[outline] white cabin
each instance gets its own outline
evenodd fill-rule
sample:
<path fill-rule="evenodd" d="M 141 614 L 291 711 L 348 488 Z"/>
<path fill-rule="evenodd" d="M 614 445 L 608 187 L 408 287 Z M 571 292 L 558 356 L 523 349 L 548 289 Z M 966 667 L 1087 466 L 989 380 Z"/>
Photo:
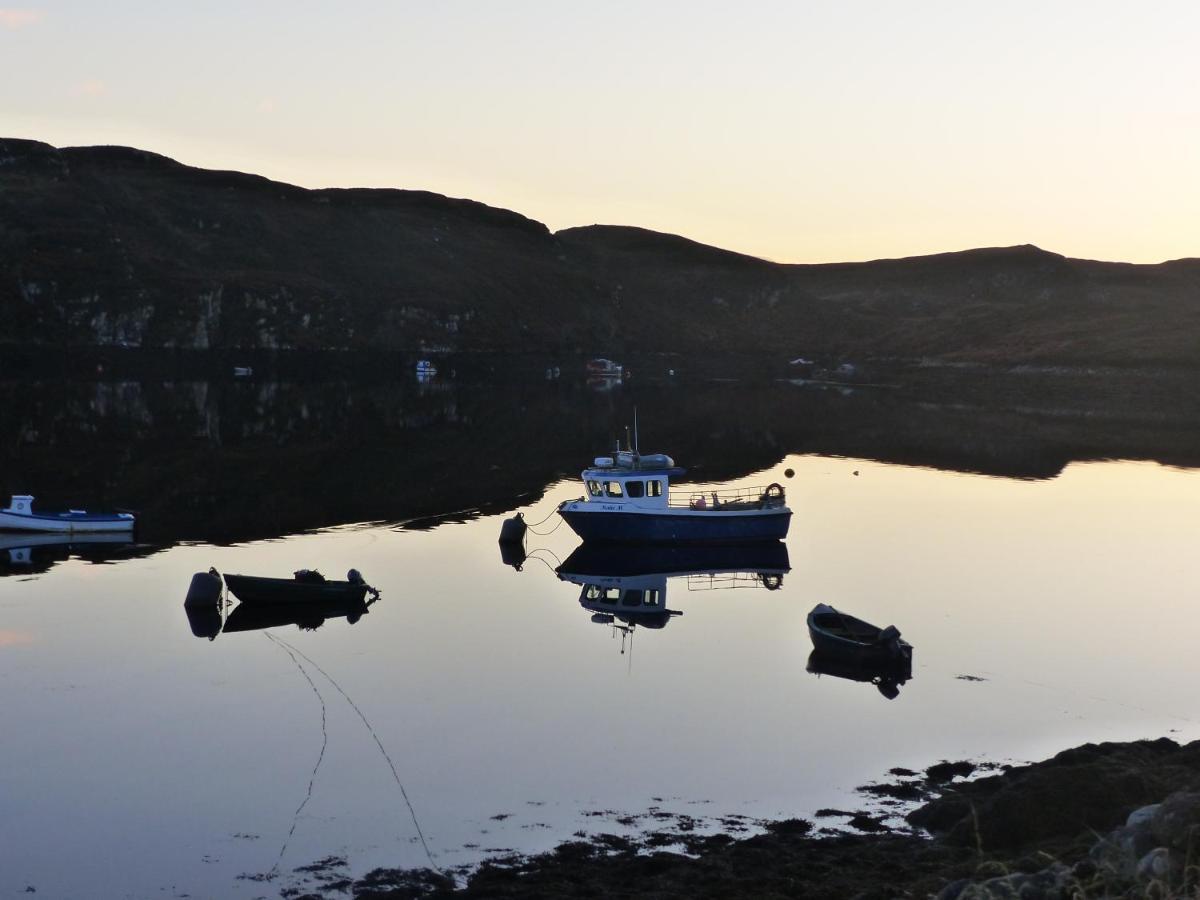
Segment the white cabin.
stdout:
<path fill-rule="evenodd" d="M 665 454 L 651 454 L 643 455 L 629 451 L 617 451 L 614 456 L 597 457 L 592 466 L 580 473 L 586 489 L 586 500 L 627 509 L 652 510 L 664 510 L 668 507 L 670 477 L 684 474 L 685 470 L 675 467 L 673 459 Z"/>
<path fill-rule="evenodd" d="M 25 515 L 31 515 L 34 497 L 29 495 L 12 495 L 10 505 L 6 508 L 0 511 L 2 512 Z"/>

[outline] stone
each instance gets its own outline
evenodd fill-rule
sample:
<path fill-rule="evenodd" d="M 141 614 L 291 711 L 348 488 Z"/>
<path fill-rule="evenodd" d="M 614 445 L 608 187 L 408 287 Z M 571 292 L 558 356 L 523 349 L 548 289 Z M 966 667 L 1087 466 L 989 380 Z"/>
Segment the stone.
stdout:
<path fill-rule="evenodd" d="M 1166 799 L 1155 813 L 1149 829 L 1159 845 L 1185 850 L 1194 845 L 1200 848 L 1200 793 L 1190 792 L 1177 792 Z"/>
<path fill-rule="evenodd" d="M 1160 847 L 1151 851 L 1139 860 L 1136 870 L 1136 875 L 1139 880 L 1145 881 L 1165 879 L 1169 875 L 1171 868 L 1171 860 L 1170 851 L 1166 848 Z"/>
<path fill-rule="evenodd" d="M 1127 828 L 1131 828 L 1136 829 L 1148 826 L 1162 805 L 1161 803 L 1157 803 L 1138 808 L 1129 814 L 1125 824 Z"/>

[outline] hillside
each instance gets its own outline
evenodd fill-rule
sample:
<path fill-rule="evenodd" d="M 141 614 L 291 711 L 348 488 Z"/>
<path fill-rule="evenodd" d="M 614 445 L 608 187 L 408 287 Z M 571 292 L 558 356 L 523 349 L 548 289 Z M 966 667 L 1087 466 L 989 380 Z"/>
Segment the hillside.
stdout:
<path fill-rule="evenodd" d="M 553 233 L 517 213 L 416 190 L 306 190 L 250 175 L 194 169 L 153 153 L 120 147 L 56 148 L 38 142 L 0 139 L 0 313 L 6 323 L 0 341 L 51 346 L 313 349 L 366 348 L 420 351 L 520 351 L 601 354 L 642 351 L 759 353 L 777 358 L 805 355 L 828 359 L 919 358 L 974 362 L 1170 366 L 1200 363 L 1200 259 L 1139 266 L 1070 259 L 1029 246 L 835 265 L 782 265 L 635 228 L 592 226 Z"/>

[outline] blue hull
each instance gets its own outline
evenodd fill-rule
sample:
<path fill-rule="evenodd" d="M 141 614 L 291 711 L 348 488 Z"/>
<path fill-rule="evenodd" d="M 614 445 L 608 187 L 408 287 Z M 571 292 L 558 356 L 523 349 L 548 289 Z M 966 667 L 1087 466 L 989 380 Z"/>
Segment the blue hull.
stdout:
<path fill-rule="evenodd" d="M 771 571 L 783 573 L 790 571 L 790 562 L 786 544 L 777 541 L 733 544 L 691 544 L 627 546 L 587 543 L 580 544 L 558 568 L 559 576 L 584 578 L 588 576 L 611 577 L 625 577 L 652 574 L 686 574 L 704 572 L 750 572 Z"/>
<path fill-rule="evenodd" d="M 756 543 L 785 539 L 790 523 L 791 511 L 769 512 L 735 516 L 675 515 L 661 515 L 650 513 L 594 512 L 562 510 L 561 514 L 568 524 L 584 541 L 599 543 L 721 543 Z"/>

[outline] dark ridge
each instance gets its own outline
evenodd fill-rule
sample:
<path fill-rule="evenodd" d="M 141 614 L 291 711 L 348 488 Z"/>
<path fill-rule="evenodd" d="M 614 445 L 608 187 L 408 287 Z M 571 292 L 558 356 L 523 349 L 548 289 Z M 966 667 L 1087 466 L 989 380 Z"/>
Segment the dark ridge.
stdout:
<path fill-rule="evenodd" d="M 194 185 L 212 188 L 264 189 L 286 196 L 336 203 L 344 208 L 367 207 L 391 207 L 450 213 L 499 225 L 522 228 L 541 235 L 548 235 L 549 231 L 544 225 L 515 212 L 467 199 L 450 198 L 434 192 L 386 188 L 339 188 L 309 189 L 257 175 L 228 170 L 210 169 L 186 165 L 164 155 L 120 145 L 91 146 L 63 148 L 59 153 L 78 170 L 92 171 L 89 167 L 134 167 L 150 172 L 160 171 L 181 178 Z M 49 151 L 56 152 L 52 146 L 41 144 Z"/>
<path fill-rule="evenodd" d="M 78 162 L 104 165 L 132 165 L 152 168 L 175 169 L 191 168 L 167 156 L 149 151 L 120 145 L 93 145 L 91 146 L 65 147 L 58 151 L 70 162 Z"/>
<path fill-rule="evenodd" d="M 679 261 L 726 266 L 743 266 L 753 268 L 774 268 L 776 264 L 760 258 L 714 247 L 677 235 L 631 226 L 607 225 L 595 224 L 564 229 L 554 233 L 563 243 L 618 253 L 658 254 Z"/>
<path fill-rule="evenodd" d="M 49 144 L 34 140 L 14 138 L 0 138 L 0 155 L 13 160 L 25 157 L 34 157 L 56 155 L 59 151 Z"/>
<path fill-rule="evenodd" d="M 313 198 L 319 201 L 323 198 L 346 208 L 360 206 L 391 207 L 453 215 L 499 226 L 515 228 L 542 237 L 550 236 L 550 230 L 542 223 L 510 210 L 490 206 L 474 200 L 449 197 L 435 192 L 387 188 L 327 188 L 311 191 Z"/>

